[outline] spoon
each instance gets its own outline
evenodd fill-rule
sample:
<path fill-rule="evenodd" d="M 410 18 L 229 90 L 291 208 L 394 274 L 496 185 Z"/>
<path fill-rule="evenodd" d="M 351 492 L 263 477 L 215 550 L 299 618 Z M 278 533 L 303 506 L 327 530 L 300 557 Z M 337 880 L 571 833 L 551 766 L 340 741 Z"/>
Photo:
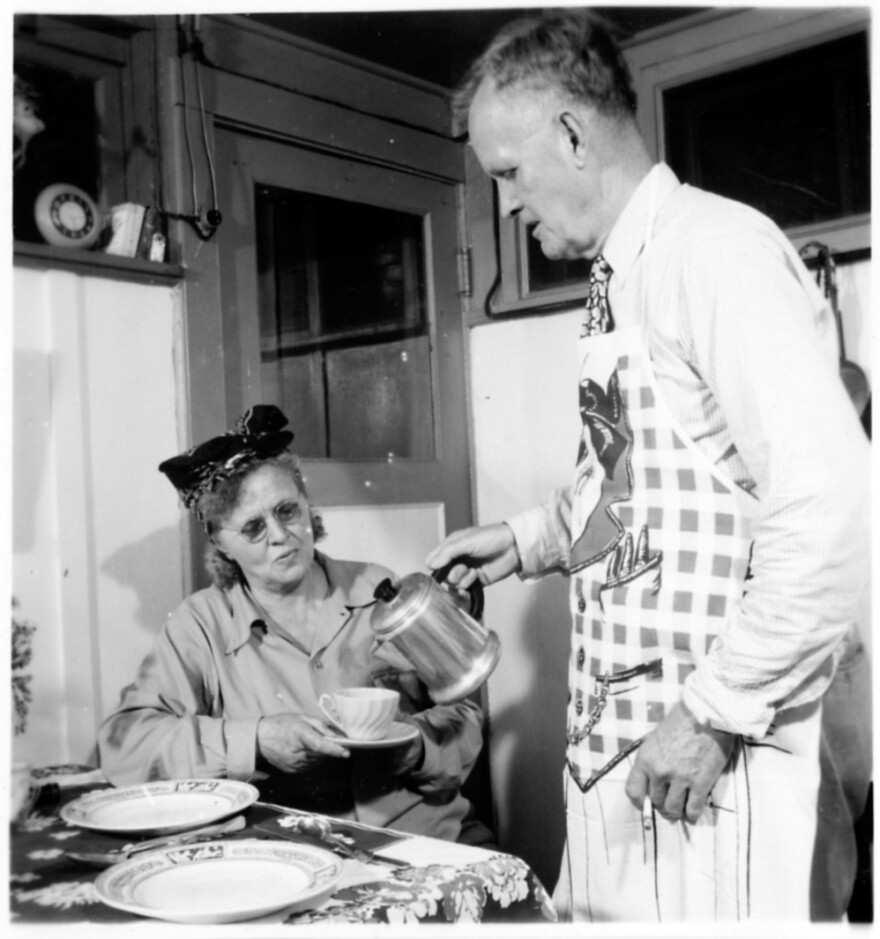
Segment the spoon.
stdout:
<path fill-rule="evenodd" d="M 203 826 L 173 835 L 155 838 L 132 844 L 106 852 L 65 852 L 66 856 L 79 862 L 101 867 L 107 867 L 125 860 L 136 854 L 153 849 L 167 846 L 180 845 L 212 838 L 217 835 L 242 830 L 246 824 L 244 817 L 240 815 L 224 822 Z"/>
<path fill-rule="evenodd" d="M 361 861 L 369 863 L 374 857 L 373 853 L 352 847 L 343 837 L 333 832 L 330 820 L 314 816 L 292 814 L 278 821 L 281 827 L 290 829 L 325 842 L 341 855 Z"/>

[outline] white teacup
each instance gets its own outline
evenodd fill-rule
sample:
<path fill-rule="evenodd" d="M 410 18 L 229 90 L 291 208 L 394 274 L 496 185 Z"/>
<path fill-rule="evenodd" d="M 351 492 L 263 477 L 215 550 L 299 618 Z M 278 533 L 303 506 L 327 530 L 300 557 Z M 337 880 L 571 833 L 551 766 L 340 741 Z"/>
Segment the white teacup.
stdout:
<path fill-rule="evenodd" d="M 354 740 L 379 740 L 386 736 L 398 709 L 399 693 L 393 690 L 367 687 L 342 688 L 331 694 L 322 694 L 319 699 L 319 706 L 324 714 L 331 722 L 342 730 L 346 736 Z"/>

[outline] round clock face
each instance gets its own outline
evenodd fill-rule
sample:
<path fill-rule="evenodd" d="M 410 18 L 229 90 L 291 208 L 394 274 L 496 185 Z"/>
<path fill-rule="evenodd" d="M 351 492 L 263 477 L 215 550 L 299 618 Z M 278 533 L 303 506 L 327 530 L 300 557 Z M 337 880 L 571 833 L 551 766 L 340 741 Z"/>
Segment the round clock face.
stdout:
<path fill-rule="evenodd" d="M 58 229 L 62 231 L 70 237 L 78 238 L 83 237 L 90 232 L 95 223 L 94 216 L 87 205 L 77 195 L 72 195 L 68 198 L 58 195 L 53 202 L 50 210 L 53 221 Z"/>
<path fill-rule="evenodd" d="M 35 205 L 35 219 L 41 234 L 49 244 L 64 247 L 87 248 L 95 244 L 100 234 L 100 216 L 96 205 L 87 193 L 75 186 L 63 184 L 55 184 L 44 189 L 37 198 Z"/>

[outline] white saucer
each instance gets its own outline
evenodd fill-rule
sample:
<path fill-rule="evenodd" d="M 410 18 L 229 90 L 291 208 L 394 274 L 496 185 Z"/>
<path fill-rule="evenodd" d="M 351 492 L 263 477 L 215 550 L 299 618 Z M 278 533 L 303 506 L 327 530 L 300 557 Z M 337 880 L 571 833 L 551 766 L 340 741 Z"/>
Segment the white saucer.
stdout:
<path fill-rule="evenodd" d="M 415 725 L 402 722 L 393 722 L 384 738 L 368 740 L 349 738 L 340 733 L 329 734 L 325 735 L 327 739 L 346 747 L 359 748 L 385 748 L 395 746 L 412 741 L 419 735 L 419 729 Z"/>

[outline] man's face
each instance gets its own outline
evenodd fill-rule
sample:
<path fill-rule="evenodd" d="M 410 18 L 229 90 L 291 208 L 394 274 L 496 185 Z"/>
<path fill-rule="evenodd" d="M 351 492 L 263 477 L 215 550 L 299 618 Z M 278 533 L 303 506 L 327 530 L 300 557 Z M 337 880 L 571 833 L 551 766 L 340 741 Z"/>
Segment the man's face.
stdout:
<path fill-rule="evenodd" d="M 558 117 L 558 99 L 549 92 L 507 89 L 498 93 L 489 81 L 484 81 L 474 97 L 469 114 L 470 142 L 482 167 L 497 183 L 502 214 L 512 217 L 520 216 L 526 224 L 537 223 L 532 235 L 540 241 L 543 253 L 551 259 L 593 258 L 601 248 L 600 234 L 601 182 L 595 161 L 576 161 L 570 134 Z"/>

